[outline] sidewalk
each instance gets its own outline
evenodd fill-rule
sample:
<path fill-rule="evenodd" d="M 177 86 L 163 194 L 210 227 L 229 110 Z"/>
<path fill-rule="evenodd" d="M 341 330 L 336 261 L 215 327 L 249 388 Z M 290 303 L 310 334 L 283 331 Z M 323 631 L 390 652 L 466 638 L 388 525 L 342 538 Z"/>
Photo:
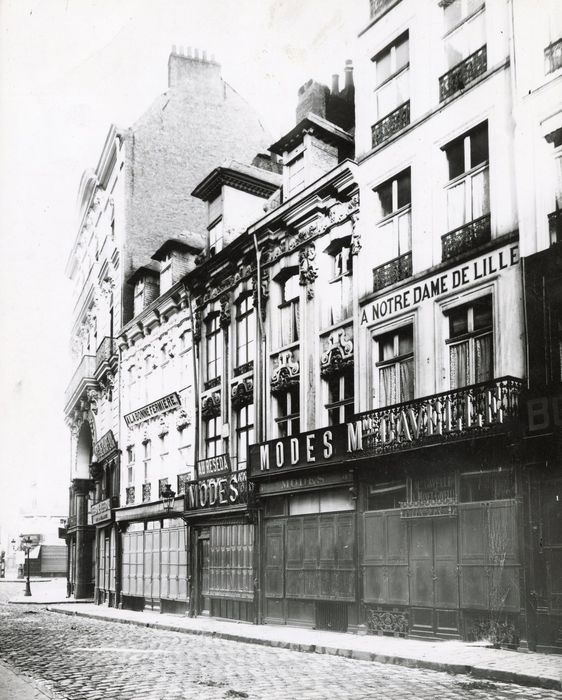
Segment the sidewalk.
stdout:
<path fill-rule="evenodd" d="M 82 602 L 68 602 L 63 605 L 53 604 L 47 608 L 53 612 L 171 631 L 212 636 L 230 640 L 289 649 L 302 652 L 338 655 L 361 660 L 395 664 L 409 667 L 426 668 L 450 673 L 469 674 L 474 677 L 562 691 L 562 656 L 498 650 L 478 644 L 455 641 L 422 641 L 372 635 L 358 635 L 282 626 L 248 624 L 202 617 L 194 618 L 148 611 L 138 612 L 104 607 Z"/>

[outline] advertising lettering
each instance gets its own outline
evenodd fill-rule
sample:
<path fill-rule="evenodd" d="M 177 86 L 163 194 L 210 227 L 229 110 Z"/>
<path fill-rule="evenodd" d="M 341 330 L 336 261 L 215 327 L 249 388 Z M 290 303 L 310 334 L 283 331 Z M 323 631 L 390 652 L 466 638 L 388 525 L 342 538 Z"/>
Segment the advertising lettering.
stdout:
<path fill-rule="evenodd" d="M 143 421 L 161 413 L 180 407 L 181 403 L 178 394 L 174 392 L 144 407 L 130 413 L 124 416 L 125 424 L 129 427 L 135 424 Z"/>
<path fill-rule="evenodd" d="M 205 508 L 225 506 L 237 504 L 240 498 L 240 482 L 242 479 L 241 475 L 233 474 L 228 477 L 220 478 L 212 478 L 197 482 L 190 482 L 186 487 L 186 499 L 185 497 L 186 510 L 195 510 Z"/>

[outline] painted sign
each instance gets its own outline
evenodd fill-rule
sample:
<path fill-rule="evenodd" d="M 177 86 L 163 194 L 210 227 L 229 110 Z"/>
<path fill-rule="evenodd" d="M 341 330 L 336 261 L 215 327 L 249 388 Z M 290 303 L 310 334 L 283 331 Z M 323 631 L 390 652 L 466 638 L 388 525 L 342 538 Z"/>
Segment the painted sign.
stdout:
<path fill-rule="evenodd" d="M 197 461 L 197 474 L 199 479 L 205 478 L 211 476 L 217 476 L 227 474 L 230 472 L 230 464 L 229 457 L 226 453 L 215 457 L 205 459 Z"/>
<path fill-rule="evenodd" d="M 99 524 L 99 523 L 111 520 L 112 516 L 111 505 L 111 499 L 107 499 L 94 504 L 93 504 L 90 509 L 92 524 Z"/>
<path fill-rule="evenodd" d="M 250 473 L 252 477 L 268 476 L 280 470 L 288 471 L 319 466 L 326 463 L 339 463 L 372 455 L 384 454 L 430 444 L 436 444 L 499 431 L 508 420 L 518 421 L 518 397 L 521 390 L 521 380 L 505 377 L 490 382 L 364 413 L 352 422 L 250 446 Z"/>
<path fill-rule="evenodd" d="M 127 427 L 129 427 L 160 414 L 180 407 L 181 403 L 178 394 L 174 392 L 144 407 L 125 415 L 124 417 Z"/>
<path fill-rule="evenodd" d="M 401 289 L 389 295 L 378 298 L 361 310 L 360 325 L 366 325 L 383 319 L 387 319 L 397 314 L 414 307 L 427 300 L 435 299 L 454 291 L 460 291 L 465 287 L 477 281 L 484 280 L 499 272 L 517 265 L 519 261 L 519 246 L 515 243 L 479 257 L 463 265 L 452 268 L 440 274 L 434 275 L 413 285 Z"/>
<path fill-rule="evenodd" d="M 261 483 L 259 491 L 260 495 L 269 495 L 286 493 L 296 491 L 301 491 L 312 490 L 329 486 L 343 484 L 351 482 L 353 478 L 352 473 L 348 471 L 340 471 L 333 473 L 327 473 L 302 476 L 289 476 L 273 481 L 268 481 Z"/>
<path fill-rule="evenodd" d="M 110 454 L 117 449 L 117 444 L 114 437 L 113 432 L 109 430 L 95 443 L 94 448 L 94 452 L 96 456 L 98 461 L 102 461 L 104 459 Z"/>
<path fill-rule="evenodd" d="M 555 427 L 560 428 L 562 425 L 562 396 L 541 397 L 529 398 L 526 403 L 527 425 L 529 433 L 534 433 L 552 430 Z"/>
<path fill-rule="evenodd" d="M 227 476 L 210 478 L 204 480 L 188 482 L 186 485 L 185 500 L 185 510 L 191 510 L 231 506 L 239 503 L 241 494 L 245 489 L 246 484 L 245 473 L 237 473 L 235 472 Z"/>

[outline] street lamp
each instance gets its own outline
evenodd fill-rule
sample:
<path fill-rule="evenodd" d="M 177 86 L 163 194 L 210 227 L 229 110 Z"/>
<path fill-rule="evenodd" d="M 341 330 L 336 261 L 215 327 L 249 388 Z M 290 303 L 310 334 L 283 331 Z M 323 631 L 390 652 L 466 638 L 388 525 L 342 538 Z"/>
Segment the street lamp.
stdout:
<path fill-rule="evenodd" d="M 29 556 L 30 550 L 33 545 L 32 539 L 28 536 L 21 539 L 21 548 L 25 551 L 26 555 L 27 563 L 27 573 L 26 586 L 24 596 L 31 596 L 30 581 L 30 561 Z"/>
<path fill-rule="evenodd" d="M 171 488 L 170 484 L 168 482 L 162 487 L 160 495 L 163 502 L 164 509 L 169 513 L 173 509 L 174 505 L 175 493 Z"/>

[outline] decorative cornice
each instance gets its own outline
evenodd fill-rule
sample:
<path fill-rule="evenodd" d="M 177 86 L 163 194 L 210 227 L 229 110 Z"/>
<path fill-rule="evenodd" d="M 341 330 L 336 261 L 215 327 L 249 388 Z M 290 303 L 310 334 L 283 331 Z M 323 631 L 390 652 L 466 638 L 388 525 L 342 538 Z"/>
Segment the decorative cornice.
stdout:
<path fill-rule="evenodd" d="M 203 420 L 209 420 L 221 415 L 221 397 L 220 390 L 202 398 L 201 405 L 201 413 Z"/>
<path fill-rule="evenodd" d="M 354 360 L 353 351 L 353 340 L 347 336 L 345 329 L 340 329 L 331 333 L 328 340 L 329 346 L 327 350 L 321 354 L 321 377 L 328 377 L 341 374 L 347 370 L 352 368 Z"/>
<path fill-rule="evenodd" d="M 275 393 L 283 391 L 299 384 L 300 369 L 298 361 L 293 359 L 293 352 L 289 350 L 279 354 L 277 358 L 277 363 L 272 373 L 270 382 L 271 392 Z"/>

